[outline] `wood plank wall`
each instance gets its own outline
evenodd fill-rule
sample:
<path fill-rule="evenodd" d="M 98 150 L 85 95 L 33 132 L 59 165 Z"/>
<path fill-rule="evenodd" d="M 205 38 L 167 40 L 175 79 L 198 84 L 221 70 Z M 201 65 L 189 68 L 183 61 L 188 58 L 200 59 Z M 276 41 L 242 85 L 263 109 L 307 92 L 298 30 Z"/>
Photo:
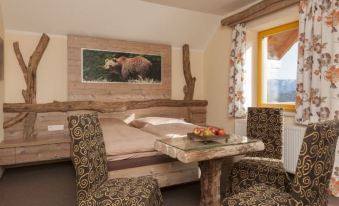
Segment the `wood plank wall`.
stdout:
<path fill-rule="evenodd" d="M 171 99 L 171 46 L 161 44 L 143 43 L 110 39 L 73 35 L 68 35 L 68 101 L 79 100 L 113 101 L 143 100 L 150 99 Z M 141 84 L 119 83 L 83 83 L 81 75 L 81 48 L 105 50 L 110 51 L 130 52 L 142 54 L 153 54 L 162 56 L 162 84 Z"/>

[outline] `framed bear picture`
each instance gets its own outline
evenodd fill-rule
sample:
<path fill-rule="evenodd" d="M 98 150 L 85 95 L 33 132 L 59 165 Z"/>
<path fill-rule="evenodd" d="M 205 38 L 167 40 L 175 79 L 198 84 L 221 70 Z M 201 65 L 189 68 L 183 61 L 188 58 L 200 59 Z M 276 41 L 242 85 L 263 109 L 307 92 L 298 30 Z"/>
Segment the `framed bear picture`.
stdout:
<path fill-rule="evenodd" d="M 170 99 L 172 86 L 171 75 L 171 57 L 172 53 L 170 45 L 143 42 L 139 42 L 111 39 L 77 35 L 68 35 L 67 40 L 68 72 L 67 70 L 68 84 L 68 101 L 86 101 L 90 100 L 99 101 L 125 101 L 138 100 L 161 99 Z"/>
<path fill-rule="evenodd" d="M 144 54 L 115 51 L 109 51 L 93 49 L 86 49 L 82 48 L 82 81 L 89 83 L 122 83 L 145 84 L 161 84 L 162 59 L 161 55 Z"/>

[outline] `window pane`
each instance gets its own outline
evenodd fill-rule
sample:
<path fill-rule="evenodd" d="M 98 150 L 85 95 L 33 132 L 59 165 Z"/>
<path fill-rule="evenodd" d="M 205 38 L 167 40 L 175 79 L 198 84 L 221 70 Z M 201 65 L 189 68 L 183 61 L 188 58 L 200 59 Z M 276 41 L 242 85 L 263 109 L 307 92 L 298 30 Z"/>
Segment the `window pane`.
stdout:
<path fill-rule="evenodd" d="M 262 42 L 263 72 L 263 102 L 269 104 L 276 104 L 280 103 L 284 104 L 289 103 L 294 103 L 295 100 L 296 88 L 297 58 L 298 54 L 298 29 L 293 29 L 291 30 L 285 31 L 268 36 L 263 38 Z"/>

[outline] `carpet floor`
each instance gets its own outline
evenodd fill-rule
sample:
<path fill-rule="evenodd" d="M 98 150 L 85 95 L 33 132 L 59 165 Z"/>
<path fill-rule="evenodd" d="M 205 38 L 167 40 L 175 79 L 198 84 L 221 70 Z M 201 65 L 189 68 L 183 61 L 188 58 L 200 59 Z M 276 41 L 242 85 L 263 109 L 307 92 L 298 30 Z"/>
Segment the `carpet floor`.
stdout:
<path fill-rule="evenodd" d="M 0 181 L 0 205 L 5 206 L 75 206 L 75 175 L 74 170 L 70 162 L 64 162 L 62 163 L 58 163 L 36 166 L 31 166 L 19 168 L 11 168 L 7 169 Z M 199 206 L 200 190 L 199 183 L 196 182 L 188 184 L 170 187 L 162 189 L 165 206 Z M 339 198 L 335 199 L 331 199 L 329 206 L 339 206 Z"/>

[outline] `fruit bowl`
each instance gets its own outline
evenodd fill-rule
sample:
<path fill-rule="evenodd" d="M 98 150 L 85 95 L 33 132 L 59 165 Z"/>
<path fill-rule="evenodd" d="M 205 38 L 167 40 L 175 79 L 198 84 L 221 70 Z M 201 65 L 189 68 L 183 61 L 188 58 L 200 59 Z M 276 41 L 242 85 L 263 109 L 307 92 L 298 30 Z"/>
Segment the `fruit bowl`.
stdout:
<path fill-rule="evenodd" d="M 187 133 L 188 138 L 189 138 L 195 141 L 201 141 L 205 142 L 210 141 L 223 139 L 228 140 L 226 139 L 230 136 L 228 135 L 224 135 L 220 136 L 222 135 L 215 136 L 217 135 L 209 136 L 200 136 L 193 133 Z"/>
<path fill-rule="evenodd" d="M 188 133 L 187 136 L 193 140 L 198 141 L 203 141 L 205 142 L 210 141 L 223 139 L 228 140 L 226 139 L 230 136 L 229 135 L 225 135 L 224 129 L 215 127 L 205 127 L 203 128 L 194 128 L 194 129 L 192 133 Z"/>

